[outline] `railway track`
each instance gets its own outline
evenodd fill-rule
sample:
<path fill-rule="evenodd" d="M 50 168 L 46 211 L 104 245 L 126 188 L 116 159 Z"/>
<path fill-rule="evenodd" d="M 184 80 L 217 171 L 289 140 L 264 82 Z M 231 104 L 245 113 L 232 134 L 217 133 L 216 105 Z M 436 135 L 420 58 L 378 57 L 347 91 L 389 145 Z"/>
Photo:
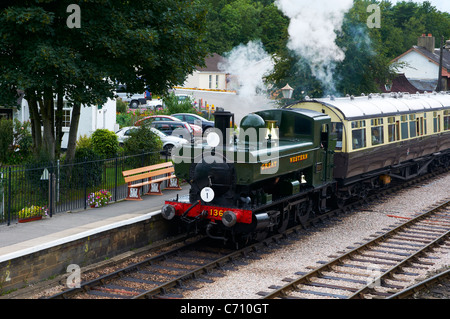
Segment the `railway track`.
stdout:
<path fill-rule="evenodd" d="M 112 298 L 141 299 L 146 298 L 183 298 L 178 292 L 174 294 L 170 291 L 181 291 L 176 288 L 183 288 L 188 280 L 212 282 L 211 276 L 221 275 L 214 269 L 221 269 L 236 262 L 241 263 L 244 258 L 259 254 L 272 243 L 279 243 L 293 233 L 312 225 L 318 225 L 329 219 L 350 211 L 365 201 L 361 201 L 349 205 L 343 208 L 334 210 L 310 220 L 307 225 L 299 225 L 289 229 L 282 234 L 277 234 L 257 243 L 244 247 L 239 250 L 227 249 L 215 242 L 211 243 L 207 238 L 202 238 L 186 245 L 160 254 L 89 281 L 83 283 L 77 288 L 68 289 L 47 298 L 52 299 L 70 299 L 77 298 L 81 299 Z M 385 191 L 388 193 L 394 192 L 408 186 L 400 185 L 394 188 Z M 381 195 L 370 196 L 375 199 Z"/>
<path fill-rule="evenodd" d="M 82 283 L 79 287 L 69 289 L 49 297 L 47 299 L 131 299 L 152 298 L 156 296 L 160 298 L 179 298 L 179 296 L 172 296 L 168 291 L 174 287 L 180 286 L 184 280 L 190 279 L 205 280 L 200 277 L 209 273 L 214 269 L 238 257 L 239 253 L 230 249 L 220 248 L 209 248 L 205 243 L 206 238 L 201 238 L 186 245 L 167 251 L 134 264 L 125 267 L 87 282 Z"/>
<path fill-rule="evenodd" d="M 417 216 L 363 244 L 346 252 L 339 256 L 332 256 L 333 259 L 308 273 L 296 273 L 301 276 L 295 279 L 289 278 L 283 279 L 287 284 L 283 286 L 271 286 L 272 292 L 259 292 L 265 299 L 288 298 L 314 298 L 351 299 L 374 298 L 403 298 L 410 295 L 428 283 L 415 284 L 415 280 L 432 267 L 441 254 L 450 254 L 450 201 L 446 201 L 434 208 Z M 440 279 L 436 276 L 435 281 Z"/>

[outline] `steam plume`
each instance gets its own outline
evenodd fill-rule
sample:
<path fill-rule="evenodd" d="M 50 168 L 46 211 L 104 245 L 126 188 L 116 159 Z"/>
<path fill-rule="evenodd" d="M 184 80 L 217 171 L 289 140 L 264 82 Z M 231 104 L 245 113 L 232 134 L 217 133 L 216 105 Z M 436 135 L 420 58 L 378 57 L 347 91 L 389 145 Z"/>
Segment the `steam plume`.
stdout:
<path fill-rule="evenodd" d="M 351 9 L 353 5 L 353 0 L 287 0 L 277 0 L 275 3 L 282 12 L 290 19 L 288 48 L 292 50 L 299 55 L 308 61 L 311 67 L 312 74 L 324 84 L 326 93 L 335 93 L 335 86 L 333 80 L 333 73 L 336 63 L 344 60 L 345 56 L 345 52 L 336 45 L 335 41 L 337 37 L 336 32 L 340 30 L 343 22 L 345 13 Z"/>

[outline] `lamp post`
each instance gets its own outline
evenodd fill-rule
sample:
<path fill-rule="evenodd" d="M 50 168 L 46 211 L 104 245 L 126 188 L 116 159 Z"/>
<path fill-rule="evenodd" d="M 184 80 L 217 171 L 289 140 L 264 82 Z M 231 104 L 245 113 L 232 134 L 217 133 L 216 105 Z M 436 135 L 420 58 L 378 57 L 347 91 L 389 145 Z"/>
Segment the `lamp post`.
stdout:
<path fill-rule="evenodd" d="M 287 84 L 284 88 L 281 89 L 283 96 L 286 99 L 291 99 L 293 94 L 294 89 Z"/>

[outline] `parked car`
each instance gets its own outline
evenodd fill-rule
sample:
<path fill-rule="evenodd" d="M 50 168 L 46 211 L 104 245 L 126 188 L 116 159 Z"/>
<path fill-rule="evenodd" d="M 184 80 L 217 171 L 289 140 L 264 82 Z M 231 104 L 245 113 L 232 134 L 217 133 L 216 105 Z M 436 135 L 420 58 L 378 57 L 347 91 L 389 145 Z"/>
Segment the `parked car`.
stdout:
<path fill-rule="evenodd" d="M 151 131 L 158 136 L 161 140 L 163 144 L 163 150 L 170 156 L 174 147 L 180 147 L 184 144 L 190 143 L 186 139 L 175 136 L 171 136 L 164 133 L 155 128 L 151 128 Z M 119 144 L 124 144 L 125 140 L 129 138 L 131 132 L 136 131 L 139 127 L 133 126 L 131 127 L 124 127 L 116 132 L 119 142 Z"/>
<path fill-rule="evenodd" d="M 172 116 L 166 115 L 151 115 L 153 116 L 148 116 L 135 122 L 134 126 L 139 126 L 145 123 L 148 124 L 152 123 L 156 121 L 174 121 L 178 122 L 183 121 L 178 118 Z M 202 134 L 202 130 L 201 126 L 189 123 L 192 129 L 194 136 L 201 136 Z"/>
<path fill-rule="evenodd" d="M 177 118 L 182 121 L 188 122 L 189 124 L 193 124 L 201 126 L 202 128 L 203 133 L 208 133 L 208 130 L 210 130 L 215 127 L 214 126 L 214 122 L 206 119 L 196 114 L 186 113 L 175 113 L 177 114 L 173 114 L 170 116 Z"/>
<path fill-rule="evenodd" d="M 116 97 L 121 98 L 123 101 L 128 103 L 130 109 L 146 108 L 153 110 L 161 110 L 163 107 L 163 103 L 162 99 L 154 99 L 151 92 L 147 90 L 143 93 L 139 94 L 131 94 L 126 90 L 126 86 L 122 85 L 118 85 L 116 93 Z"/>
<path fill-rule="evenodd" d="M 167 135 L 173 136 L 177 136 L 188 140 L 192 142 L 194 137 L 192 128 L 187 122 L 177 121 L 152 121 L 150 126 L 159 130 Z"/>
<path fill-rule="evenodd" d="M 193 105 L 191 106 L 195 107 L 197 103 L 191 95 L 183 94 L 175 94 L 176 97 L 178 101 L 178 103 L 182 103 L 186 101 L 188 101 Z"/>

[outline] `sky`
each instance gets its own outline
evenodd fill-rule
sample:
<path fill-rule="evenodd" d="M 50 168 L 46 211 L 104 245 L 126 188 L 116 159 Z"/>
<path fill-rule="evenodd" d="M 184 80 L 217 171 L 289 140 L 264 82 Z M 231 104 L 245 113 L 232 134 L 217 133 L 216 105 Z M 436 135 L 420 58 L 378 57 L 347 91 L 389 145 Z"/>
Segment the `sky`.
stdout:
<path fill-rule="evenodd" d="M 428 0 L 429 2 L 439 10 L 441 11 L 450 13 L 450 0 Z M 401 1 L 403 0 L 390 0 L 390 2 L 394 4 Z M 420 3 L 424 2 L 424 0 L 412 0 L 412 2 Z"/>

